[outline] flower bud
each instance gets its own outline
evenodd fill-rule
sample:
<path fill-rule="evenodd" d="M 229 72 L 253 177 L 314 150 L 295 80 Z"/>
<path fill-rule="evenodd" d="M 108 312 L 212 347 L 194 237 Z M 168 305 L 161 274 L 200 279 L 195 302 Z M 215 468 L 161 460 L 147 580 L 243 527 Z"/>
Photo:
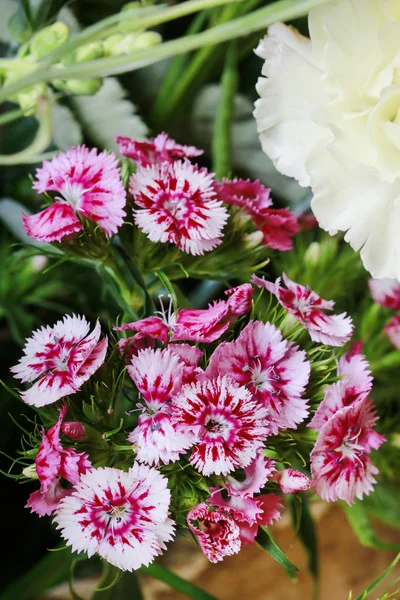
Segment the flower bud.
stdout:
<path fill-rule="evenodd" d="M 30 479 L 39 479 L 39 478 L 36 471 L 36 464 L 32 464 L 27 467 L 24 468 L 22 472 L 24 476 Z"/>
<path fill-rule="evenodd" d="M 60 46 L 69 38 L 70 32 L 69 28 L 64 22 L 57 22 L 52 25 L 43 29 L 34 35 L 29 46 L 31 54 L 38 60 Z"/>
<path fill-rule="evenodd" d="M 136 42 L 138 35 L 134 33 L 125 35 L 121 34 L 120 40 L 114 43 L 112 47 L 109 50 L 109 56 L 117 56 L 126 54 L 130 54 L 132 52 L 136 49 Z"/>
<path fill-rule="evenodd" d="M 104 56 L 104 47 L 102 42 L 94 42 L 83 45 L 76 50 L 64 58 L 62 62 L 66 65 L 86 62 L 90 61 L 95 60 Z"/>
<path fill-rule="evenodd" d="M 304 255 L 304 262 L 309 265 L 314 266 L 317 264 L 320 257 L 320 244 L 317 242 L 312 242 L 308 247 Z"/>
<path fill-rule="evenodd" d="M 124 12 L 141 8 L 143 6 L 141 2 L 139 1 L 133 1 L 128 3 L 123 6 L 120 12 Z"/>
<path fill-rule="evenodd" d="M 162 36 L 158 32 L 152 31 L 148 31 L 142 33 L 137 36 L 135 43 L 135 49 L 143 49 L 160 44 L 162 41 Z"/>
<path fill-rule="evenodd" d="M 36 113 L 38 100 L 42 96 L 46 93 L 46 86 L 44 83 L 40 83 L 23 90 L 17 94 L 17 100 L 25 116 L 33 115 Z"/>
<path fill-rule="evenodd" d="M 113 55 L 112 52 L 114 47 L 118 45 L 124 38 L 124 35 L 121 33 L 116 33 L 110 36 L 109 36 L 103 40 L 103 46 L 106 57 L 107 56 Z"/>
<path fill-rule="evenodd" d="M 278 483 L 283 493 L 288 494 L 292 494 L 296 493 L 300 491 L 304 491 L 309 489 L 311 485 L 311 481 L 306 475 L 299 471 L 289 468 L 277 472 L 273 475 L 273 479 Z"/>
<path fill-rule="evenodd" d="M 82 423 L 78 421 L 64 421 L 61 426 L 61 431 L 68 437 L 73 440 L 81 440 L 87 437 L 84 427 Z"/>
<path fill-rule="evenodd" d="M 103 80 L 95 78 L 89 78 L 85 79 L 71 79 L 64 81 L 58 80 L 53 82 L 54 86 L 61 90 L 71 92 L 77 95 L 93 95 L 97 93 L 102 86 Z"/>

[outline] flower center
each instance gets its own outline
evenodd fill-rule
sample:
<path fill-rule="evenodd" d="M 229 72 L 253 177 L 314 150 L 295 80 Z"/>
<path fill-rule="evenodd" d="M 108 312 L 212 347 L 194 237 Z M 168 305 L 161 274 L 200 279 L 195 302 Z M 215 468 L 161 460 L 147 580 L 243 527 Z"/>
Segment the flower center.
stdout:
<path fill-rule="evenodd" d="M 82 197 L 84 191 L 81 184 L 77 183 L 72 183 L 69 181 L 65 181 L 63 187 L 63 194 L 64 198 L 56 197 L 56 199 L 60 200 L 64 200 L 71 204 L 75 208 L 79 203 Z"/>
<path fill-rule="evenodd" d="M 264 369 L 260 360 L 258 357 L 250 358 L 253 362 L 253 367 L 248 364 L 244 366 L 242 370 L 245 372 L 249 371 L 251 374 L 251 381 L 255 388 L 261 391 L 267 391 L 274 394 L 275 388 L 274 384 L 280 381 L 280 377 L 275 373 L 273 365 L 265 369 Z"/>
<path fill-rule="evenodd" d="M 364 447 L 358 444 L 358 439 L 361 433 L 361 430 L 359 426 L 354 426 L 353 428 L 349 428 L 347 435 L 343 439 L 342 444 L 338 447 L 336 451 L 341 453 L 343 458 L 347 458 L 351 459 L 356 460 L 361 463 L 360 454 L 364 454 Z"/>
<path fill-rule="evenodd" d="M 206 423 L 205 427 L 209 433 L 218 433 L 224 429 L 225 425 L 218 422 L 215 420 L 211 419 Z"/>

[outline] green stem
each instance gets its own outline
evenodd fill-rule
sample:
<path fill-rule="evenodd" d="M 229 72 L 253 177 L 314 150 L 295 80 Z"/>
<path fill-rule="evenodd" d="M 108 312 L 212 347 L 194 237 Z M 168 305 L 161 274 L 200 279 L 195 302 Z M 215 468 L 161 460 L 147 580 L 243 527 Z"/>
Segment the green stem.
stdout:
<path fill-rule="evenodd" d="M 0 92 L 0 103 L 26 87 L 42 81 L 47 82 L 57 79 L 63 79 L 111 76 L 138 69 L 173 56 L 194 50 L 209 44 L 213 45 L 240 37 L 244 37 L 277 21 L 293 19 L 305 15 L 314 7 L 332 0 L 305 0 L 299 4 L 298 0 L 281 0 L 249 14 L 195 35 L 163 43 L 158 46 L 140 50 L 129 56 L 110 57 L 71 66 L 65 68 L 41 69 L 15 82 L 4 87 Z"/>
<path fill-rule="evenodd" d="M 80 46 L 87 43 L 121 31 L 131 31 L 144 30 L 191 14 L 212 7 L 235 2 L 242 2 L 245 0 L 189 0 L 181 4 L 169 8 L 164 5 L 156 7 L 142 8 L 115 14 L 89 27 L 66 42 L 61 46 L 46 56 L 41 63 L 44 67 L 50 66 Z M 128 25 L 130 20 L 132 21 L 132 26 Z"/>
<path fill-rule="evenodd" d="M 212 143 L 212 150 L 213 170 L 218 180 L 231 175 L 232 157 L 231 145 L 232 130 L 232 126 L 234 118 L 234 106 L 238 80 L 236 67 L 237 55 L 236 43 L 232 42 L 230 47 L 226 56 L 225 65 L 221 83 L 221 95 L 218 104 Z"/>
<path fill-rule="evenodd" d="M 0 126 L 2 126 L 8 123 L 18 119 L 24 116 L 25 113 L 22 109 L 18 108 L 19 109 L 14 109 L 0 115 Z"/>
<path fill-rule="evenodd" d="M 37 162 L 40 162 L 40 154 L 50 143 L 52 136 L 52 105 L 50 99 L 44 96 L 39 99 L 37 113 L 36 115 L 38 119 L 39 125 L 35 138 L 30 145 L 20 152 L 8 155 L 0 155 L 0 166 L 6 166 L 20 164 L 29 164 Z"/>

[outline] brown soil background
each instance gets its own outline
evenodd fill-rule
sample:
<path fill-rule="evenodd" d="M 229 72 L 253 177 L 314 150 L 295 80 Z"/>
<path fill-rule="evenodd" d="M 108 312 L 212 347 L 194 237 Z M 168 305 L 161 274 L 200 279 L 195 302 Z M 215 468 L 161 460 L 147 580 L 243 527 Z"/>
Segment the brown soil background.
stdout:
<path fill-rule="evenodd" d="M 293 531 L 284 518 L 273 530 L 275 540 L 300 571 L 297 581 L 293 583 L 275 562 L 257 546 L 250 547 L 246 545 L 238 555 L 226 558 L 222 563 L 211 565 L 203 555 L 193 540 L 182 537 L 170 547 L 162 563 L 182 577 L 193 582 L 220 600 L 312 600 L 312 580 L 307 571 L 307 558 L 301 544 L 294 536 Z M 348 600 L 351 590 L 354 599 L 388 567 L 395 553 L 367 548 L 360 545 L 340 507 L 322 504 L 315 507 L 320 548 L 321 572 L 320 600 Z M 146 577 L 141 577 L 145 600 L 186 600 L 187 597 L 172 590 L 160 582 Z M 378 537 L 387 542 L 400 543 L 400 531 L 375 523 Z M 368 597 L 372 600 L 377 600 L 395 578 L 400 577 L 400 563 L 388 578 Z M 65 585 L 42 596 L 40 600 L 70 600 L 70 595 Z M 96 581 L 77 582 L 76 591 L 84 598 L 89 598 Z M 400 585 L 399 581 L 390 591 L 394 592 Z M 400 600 L 400 593 L 391 598 Z"/>

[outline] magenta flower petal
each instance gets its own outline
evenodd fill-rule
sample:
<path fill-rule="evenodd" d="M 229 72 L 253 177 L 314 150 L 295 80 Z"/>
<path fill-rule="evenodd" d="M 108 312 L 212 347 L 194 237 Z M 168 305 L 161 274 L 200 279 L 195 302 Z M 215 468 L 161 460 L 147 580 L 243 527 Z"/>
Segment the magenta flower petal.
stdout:
<path fill-rule="evenodd" d="M 237 316 L 241 316 L 249 312 L 251 308 L 252 301 L 253 289 L 250 284 L 242 284 L 242 285 L 226 290 L 225 293 L 228 297 L 228 301 L 227 301 L 231 314 Z"/>
<path fill-rule="evenodd" d="M 234 496 L 251 497 L 260 491 L 267 481 L 275 471 L 275 462 L 271 459 L 267 459 L 261 452 L 251 463 L 249 466 L 244 469 L 245 478 L 239 481 L 233 476 L 228 476 L 226 486 L 230 496 Z"/>
<path fill-rule="evenodd" d="M 126 472 L 117 469 L 106 467 L 95 469 L 83 475 L 72 494 L 61 501 L 54 520 L 63 537 L 74 552 L 85 552 L 90 557 L 97 553 L 108 562 L 122 570 L 132 571 L 150 563 L 165 549 L 165 543 L 172 539 L 174 532 L 173 522 L 168 517 L 170 498 L 170 492 L 167 487 L 167 479 L 153 468 L 136 463 Z"/>
<path fill-rule="evenodd" d="M 27 215 L 22 212 L 22 221 L 24 229 L 27 235 L 41 242 L 60 242 L 62 239 L 82 230 L 83 226 L 75 214 L 73 207 L 65 202 L 58 201 L 35 215 Z"/>
<path fill-rule="evenodd" d="M 116 136 L 116 140 L 121 154 L 135 161 L 139 166 L 143 167 L 162 162 L 167 162 L 171 163 L 175 160 L 185 158 L 192 158 L 203 154 L 203 151 L 193 146 L 180 145 L 165 133 L 161 133 L 149 141 L 137 141 L 127 137 L 121 136 Z"/>
<path fill-rule="evenodd" d="M 173 417 L 176 422 L 190 427 L 197 435 L 197 442 L 190 458 L 192 465 L 206 476 L 213 473 L 225 475 L 237 468 L 248 466 L 256 456 L 269 432 L 267 415 L 267 411 L 252 400 L 251 395 L 244 387 L 238 387 L 233 380 L 228 377 L 219 378 L 187 385 L 183 387 L 180 394 L 172 400 L 171 408 Z"/>
<path fill-rule="evenodd" d="M 230 308 L 228 302 L 222 301 L 216 302 L 207 309 L 182 309 L 178 311 L 177 318 L 173 328 L 172 341 L 187 341 L 209 343 L 216 341 L 229 328 L 230 322 L 229 316 L 230 314 Z"/>
<path fill-rule="evenodd" d="M 140 167 L 130 180 L 130 191 L 139 208 L 134 211 L 136 224 L 154 242 L 171 242 L 184 252 L 196 255 L 200 255 L 212 249 L 221 243 L 222 230 L 228 218 L 227 212 L 220 201 L 216 200 L 212 174 L 208 173 L 205 168 L 200 169 L 187 161 L 178 161 L 174 163 L 159 163 L 146 168 Z"/>
<path fill-rule="evenodd" d="M 278 472 L 276 476 L 277 481 L 281 489 L 284 494 L 293 494 L 301 491 L 305 491 L 309 489 L 311 485 L 311 481 L 305 474 L 300 471 L 295 470 L 288 468 Z"/>
<path fill-rule="evenodd" d="M 397 316 L 392 317 L 389 322 L 385 325 L 384 330 L 387 335 L 394 346 L 398 349 L 400 349 L 400 315 L 395 315 Z"/>

